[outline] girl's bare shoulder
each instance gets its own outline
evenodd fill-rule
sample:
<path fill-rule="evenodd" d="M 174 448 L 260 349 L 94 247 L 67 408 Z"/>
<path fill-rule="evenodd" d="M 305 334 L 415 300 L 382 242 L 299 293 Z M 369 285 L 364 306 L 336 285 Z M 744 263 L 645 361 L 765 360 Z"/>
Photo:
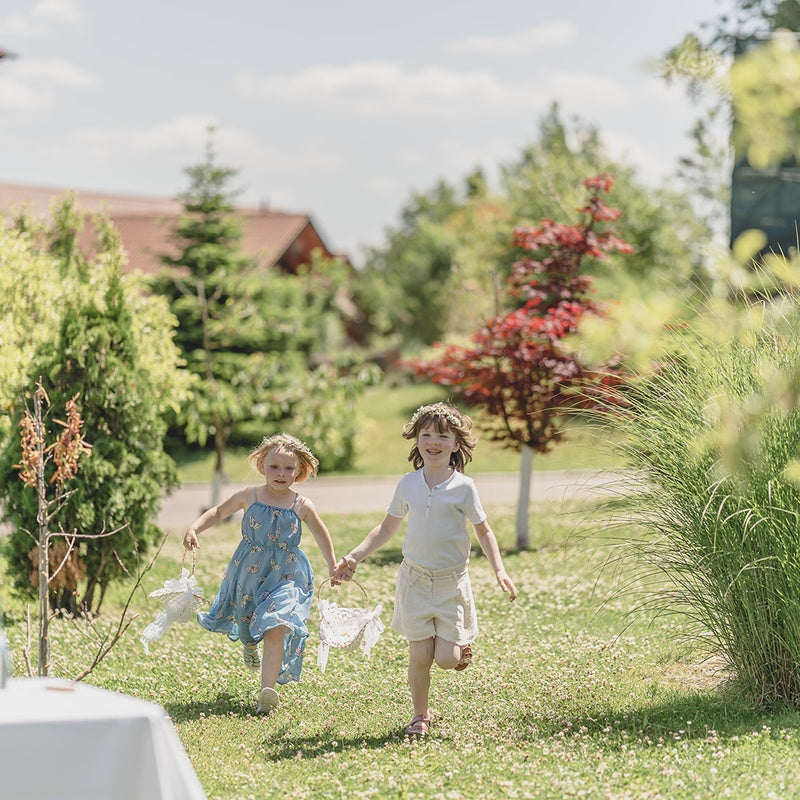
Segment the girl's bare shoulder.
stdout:
<path fill-rule="evenodd" d="M 303 519 L 310 513 L 315 513 L 315 508 L 313 502 L 306 496 L 298 492 L 294 505 L 295 511 L 300 518 Z"/>
<path fill-rule="evenodd" d="M 253 502 L 258 500 L 256 488 L 252 486 L 242 486 L 230 496 L 226 502 L 229 506 L 233 505 L 243 510 L 249 507 Z"/>

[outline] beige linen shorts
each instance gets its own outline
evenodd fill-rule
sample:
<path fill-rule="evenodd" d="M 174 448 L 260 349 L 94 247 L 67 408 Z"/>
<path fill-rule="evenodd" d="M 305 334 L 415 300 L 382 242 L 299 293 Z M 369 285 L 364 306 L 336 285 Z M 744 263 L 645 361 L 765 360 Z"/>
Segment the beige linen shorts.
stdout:
<path fill-rule="evenodd" d="M 404 557 L 398 572 L 392 628 L 410 641 L 419 641 L 437 637 L 461 646 L 473 642 L 478 634 L 477 615 L 467 565 L 453 569 L 430 570 Z"/>

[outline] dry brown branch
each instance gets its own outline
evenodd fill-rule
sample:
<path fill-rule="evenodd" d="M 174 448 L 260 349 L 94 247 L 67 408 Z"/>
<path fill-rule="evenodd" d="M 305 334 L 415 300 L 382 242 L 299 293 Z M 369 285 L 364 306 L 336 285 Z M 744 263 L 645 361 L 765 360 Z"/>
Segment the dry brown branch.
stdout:
<path fill-rule="evenodd" d="M 52 451 L 56 466 L 56 470 L 49 482 L 62 486 L 75 475 L 81 455 L 90 455 L 92 446 L 82 438 L 81 432 L 84 424 L 79 412 L 76 401 L 79 395 L 77 394 L 65 403 L 67 422 L 56 419 L 52 420 L 64 428 L 60 436 L 48 449 Z"/>
<path fill-rule="evenodd" d="M 95 640 L 98 646 L 91 665 L 72 679 L 77 681 L 82 680 L 92 673 L 95 669 L 110 652 L 127 630 L 130 624 L 139 616 L 135 614 L 129 617 L 128 610 L 135 594 L 139 588 L 145 575 L 149 572 L 167 540 L 166 533 L 153 556 L 145 568 L 137 572 L 136 578 L 120 615 L 116 628 L 111 636 L 98 636 Z"/>

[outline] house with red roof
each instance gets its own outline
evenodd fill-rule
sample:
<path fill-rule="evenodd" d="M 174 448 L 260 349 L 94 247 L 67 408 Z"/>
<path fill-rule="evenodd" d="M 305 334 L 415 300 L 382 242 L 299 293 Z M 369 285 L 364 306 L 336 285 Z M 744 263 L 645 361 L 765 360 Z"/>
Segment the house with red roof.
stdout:
<path fill-rule="evenodd" d="M 35 218 L 47 217 L 54 202 L 74 193 L 79 209 L 92 213 L 104 213 L 111 219 L 118 230 L 128 257 L 127 270 L 152 274 L 162 269 L 161 255 L 177 256 L 178 250 L 172 239 L 172 233 L 184 210 L 179 201 L 168 199 L 0 183 L 0 213 L 11 217 L 24 210 Z M 241 248 L 260 266 L 267 268 L 276 267 L 289 274 L 295 274 L 301 265 L 311 263 L 312 253 L 317 249 L 323 257 L 347 258 L 331 252 L 308 214 L 291 213 L 256 207 L 236 206 L 236 214 L 242 225 Z M 86 231 L 85 236 L 88 243 L 92 231 Z"/>

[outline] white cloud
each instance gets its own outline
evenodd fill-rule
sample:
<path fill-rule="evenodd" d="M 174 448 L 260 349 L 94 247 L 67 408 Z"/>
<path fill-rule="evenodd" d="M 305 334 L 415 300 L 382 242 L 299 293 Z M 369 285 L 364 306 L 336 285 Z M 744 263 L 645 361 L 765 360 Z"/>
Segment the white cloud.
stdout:
<path fill-rule="evenodd" d="M 577 28 L 571 23 L 566 21 L 556 21 L 505 36 L 474 35 L 449 45 L 449 51 L 458 52 L 493 54 L 506 54 L 527 53 L 531 51 L 549 47 L 557 47 L 570 43 L 576 39 L 578 34 Z"/>
<path fill-rule="evenodd" d="M 186 154 L 189 162 L 201 160 L 207 143 L 207 134 L 209 126 L 215 127 L 214 145 L 217 150 L 240 150 L 252 146 L 254 140 L 248 135 L 229 128 L 218 127 L 216 121 L 210 117 L 198 115 L 179 117 L 162 123 L 141 128 L 83 127 L 77 129 L 59 145 L 59 152 L 93 161 L 100 161 L 113 154 L 118 158 L 124 158 L 133 154 L 153 155 L 175 153 Z"/>
<path fill-rule="evenodd" d="M 514 86 L 504 84 L 488 71 L 463 72 L 434 67 L 411 70 L 397 63 L 377 61 L 373 62 L 358 62 L 340 67 L 316 66 L 291 75 L 260 76 L 243 72 L 234 78 L 235 91 L 243 98 L 250 100 L 278 100 L 305 105 L 310 103 L 353 113 L 372 115 L 387 114 L 432 115 L 451 114 L 460 108 L 466 110 L 478 105 L 489 107 L 511 107 L 525 100 L 526 93 Z"/>
<path fill-rule="evenodd" d="M 39 110 L 48 106 L 52 100 L 49 92 L 37 91 L 25 83 L 8 76 L 0 76 L 0 110 L 7 112 L 20 111 L 26 112 Z"/>
<path fill-rule="evenodd" d="M 66 61 L 53 59 L 51 60 L 35 60 L 29 61 L 23 60 L 12 62 L 11 74 L 22 81 L 79 89 L 93 89 L 99 86 L 100 82 L 96 76 L 90 72 Z"/>
<path fill-rule="evenodd" d="M 5 37 L 29 37 L 42 35 L 47 32 L 46 26 L 40 24 L 21 14 L 14 14 L 0 21 L 0 33 Z"/>
<path fill-rule="evenodd" d="M 296 180 L 298 175 L 317 176 L 343 167 L 343 156 L 337 152 L 326 151 L 313 144 L 283 148 L 272 144 L 246 130 L 218 125 L 211 117 L 186 115 L 140 129 L 112 127 L 81 127 L 49 148 L 47 154 L 54 159 L 69 159 L 71 163 L 100 164 L 109 159 L 137 164 L 143 158 L 151 162 L 162 158 L 179 168 L 200 162 L 204 157 L 209 126 L 214 125 L 213 143 L 219 165 L 238 171 L 237 183 L 250 184 L 253 180 L 271 186 L 276 176 L 288 176 Z"/>
<path fill-rule="evenodd" d="M 41 0 L 34 7 L 31 12 L 32 16 L 43 21 L 57 23 L 80 24 L 85 18 L 84 12 L 80 6 L 71 0 Z"/>
<path fill-rule="evenodd" d="M 124 141 L 124 133 L 115 130 L 98 128 L 83 128 L 74 132 L 69 136 L 54 140 L 46 153 L 55 159 L 68 159 L 73 162 L 101 163 L 110 158 L 119 158 L 120 148 Z"/>
<path fill-rule="evenodd" d="M 530 75 L 523 81 L 509 82 L 488 71 L 444 69 L 440 67 L 408 68 L 397 62 L 358 62 L 338 67 L 315 66 L 290 75 L 260 75 L 242 72 L 234 78 L 235 93 L 248 102 L 277 102 L 321 109 L 330 114 L 417 118 L 477 119 L 490 114 L 544 111 L 554 99 L 583 118 L 594 116 L 595 112 L 627 108 L 631 102 L 630 90 L 619 81 L 599 73 L 562 71 Z"/>
<path fill-rule="evenodd" d="M 180 117 L 137 131 L 130 132 L 129 143 L 134 149 L 145 152 L 152 152 L 170 150 L 184 150 L 202 155 L 208 139 L 208 127 L 216 127 L 216 122 L 213 118 L 201 115 Z M 214 141 L 219 142 L 219 135 L 217 134 Z"/>
<path fill-rule="evenodd" d="M 71 0 L 41 0 L 26 14 L 15 13 L 0 21 L 0 35 L 11 37 L 32 37 L 45 35 L 53 32 L 53 27 L 63 24 L 78 25 L 84 21 L 85 15 L 81 7 Z"/>
<path fill-rule="evenodd" d="M 563 105 L 568 105 L 572 111 L 584 118 L 592 116 L 595 110 L 605 111 L 611 108 L 626 108 L 631 102 L 630 89 L 615 79 L 598 73 L 578 72 L 556 72 L 541 78 L 535 83 L 550 98 L 558 101 Z"/>
<path fill-rule="evenodd" d="M 66 61 L 56 60 L 10 60 L 0 76 L 0 109 L 9 112 L 37 112 L 50 108 L 53 103 L 56 89 L 61 88 L 84 90 L 97 89 L 101 82 L 91 73 Z"/>

